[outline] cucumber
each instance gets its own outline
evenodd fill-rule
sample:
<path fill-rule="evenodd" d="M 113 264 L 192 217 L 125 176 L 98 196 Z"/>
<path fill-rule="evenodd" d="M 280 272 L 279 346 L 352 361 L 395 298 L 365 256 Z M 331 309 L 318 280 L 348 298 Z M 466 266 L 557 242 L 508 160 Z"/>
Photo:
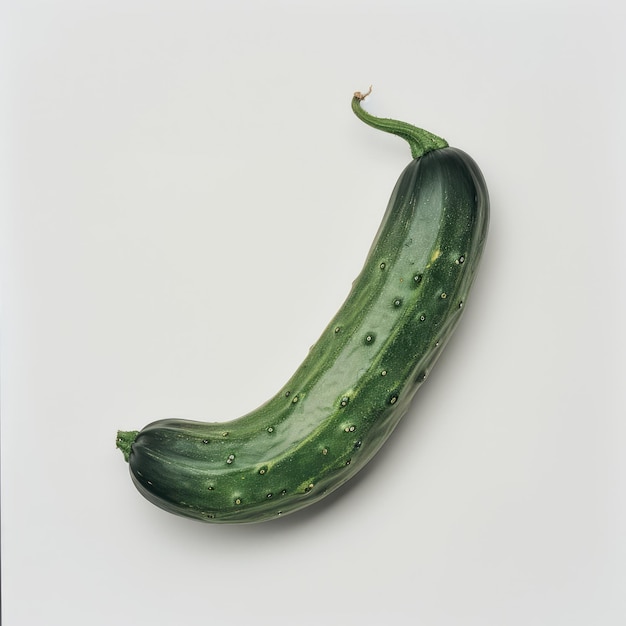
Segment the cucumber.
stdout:
<path fill-rule="evenodd" d="M 350 479 L 376 454 L 407 410 L 415 393 L 423 383 L 462 316 L 486 240 L 489 216 L 489 199 L 484 179 L 476 163 L 465 152 L 448 146 L 444 139 L 405 123 L 371 116 L 360 105 L 366 94 L 355 93 L 351 106 L 358 117 L 371 126 L 400 136 L 409 142 L 413 158 L 399 177 L 380 226 L 363 267 L 346 300 L 292 377 L 274 397 L 249 414 L 228 422 L 205 422 L 175 419 L 156 420 L 139 431 L 118 431 L 117 445 L 128 462 L 134 485 L 150 502 L 172 513 L 212 523 L 246 523 L 275 519 L 318 501 Z"/>

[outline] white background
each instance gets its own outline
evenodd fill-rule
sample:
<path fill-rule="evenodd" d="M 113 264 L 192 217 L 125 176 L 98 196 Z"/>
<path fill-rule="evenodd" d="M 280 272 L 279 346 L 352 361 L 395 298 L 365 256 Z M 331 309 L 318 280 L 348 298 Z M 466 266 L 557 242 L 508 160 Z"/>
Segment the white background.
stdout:
<path fill-rule="evenodd" d="M 2 605 L 5 626 L 225 624 L 229 626 L 307 624 L 542 625 L 626 624 L 626 404 L 624 396 L 625 208 L 617 183 L 624 175 L 624 4 L 554 1 L 330 1 L 16 0 L 3 3 L 1 19 L 2 323 Z M 162 512 L 137 494 L 115 442 L 116 429 L 135 429 L 164 416 L 225 421 L 256 407 L 285 382 L 340 305 L 361 266 L 397 176 L 411 157 L 403 141 L 363 125 L 349 110 L 352 91 L 375 87 L 367 109 L 425 127 L 475 156 L 488 182 L 493 206 L 490 235 L 479 277 L 459 330 L 403 422 L 378 456 L 354 481 L 322 503 L 281 520 L 249 526 L 206 526 Z"/>

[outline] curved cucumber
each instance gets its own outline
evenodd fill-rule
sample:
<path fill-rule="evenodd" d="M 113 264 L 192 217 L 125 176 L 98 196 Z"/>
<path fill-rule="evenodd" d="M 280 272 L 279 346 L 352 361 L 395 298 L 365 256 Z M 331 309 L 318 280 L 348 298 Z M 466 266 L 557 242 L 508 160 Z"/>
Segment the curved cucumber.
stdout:
<path fill-rule="evenodd" d="M 371 459 L 408 409 L 411 399 L 430 371 L 461 317 L 480 259 L 488 228 L 489 205 L 487 190 L 479 169 L 471 157 L 430 133 L 401 122 L 374 117 L 361 109 L 362 94 L 356 93 L 351 104 L 358 117 L 370 125 L 408 140 L 414 157 L 399 178 L 363 268 L 345 302 L 290 380 L 275 396 L 253 412 L 229 422 L 211 423 L 172 419 L 156 421 L 139 431 L 118 432 L 117 444 L 127 459 L 135 486 L 150 502 L 172 513 L 215 523 L 255 522 L 276 518 L 311 504 L 342 485 Z"/>

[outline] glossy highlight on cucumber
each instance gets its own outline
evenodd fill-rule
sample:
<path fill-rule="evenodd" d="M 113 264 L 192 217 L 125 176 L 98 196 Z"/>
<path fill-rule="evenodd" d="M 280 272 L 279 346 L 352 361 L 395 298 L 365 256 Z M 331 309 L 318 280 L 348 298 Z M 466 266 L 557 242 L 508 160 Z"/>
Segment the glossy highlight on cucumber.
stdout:
<path fill-rule="evenodd" d="M 482 174 L 472 158 L 431 133 L 400 121 L 375 117 L 361 107 L 365 94 L 356 92 L 351 105 L 358 118 L 377 129 L 400 136 L 409 143 L 413 158 L 399 177 L 363 267 L 345 301 L 289 381 L 272 398 L 252 412 L 229 422 L 208 422 L 174 419 L 157 420 L 138 431 L 118 431 L 117 445 L 128 462 L 133 483 L 146 499 L 168 512 L 212 523 L 248 523 L 274 519 L 315 503 L 348 481 L 375 455 L 407 411 L 413 397 L 426 378 L 461 318 L 479 263 L 487 235 L 489 216 L 488 193 Z"/>

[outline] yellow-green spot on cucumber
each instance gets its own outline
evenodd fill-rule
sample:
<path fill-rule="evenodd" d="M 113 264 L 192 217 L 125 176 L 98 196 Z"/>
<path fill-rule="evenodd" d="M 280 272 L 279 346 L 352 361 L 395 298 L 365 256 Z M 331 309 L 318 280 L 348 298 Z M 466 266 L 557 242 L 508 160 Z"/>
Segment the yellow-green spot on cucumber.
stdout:
<path fill-rule="evenodd" d="M 344 303 L 291 378 L 276 395 L 254 411 L 227 423 L 170 419 L 155 421 L 139 431 L 119 431 L 116 442 L 128 462 L 133 483 L 148 500 L 169 512 L 213 523 L 238 523 L 266 521 L 308 506 L 335 490 L 358 472 L 385 442 L 409 407 L 410 401 L 431 370 L 462 315 L 479 264 L 488 229 L 489 205 L 487 189 L 479 168 L 469 156 L 433 134 L 403 122 L 375 117 L 362 109 L 363 94 L 356 93 L 351 103 L 356 116 L 371 126 L 408 140 L 413 158 L 400 176 L 362 269 Z"/>

